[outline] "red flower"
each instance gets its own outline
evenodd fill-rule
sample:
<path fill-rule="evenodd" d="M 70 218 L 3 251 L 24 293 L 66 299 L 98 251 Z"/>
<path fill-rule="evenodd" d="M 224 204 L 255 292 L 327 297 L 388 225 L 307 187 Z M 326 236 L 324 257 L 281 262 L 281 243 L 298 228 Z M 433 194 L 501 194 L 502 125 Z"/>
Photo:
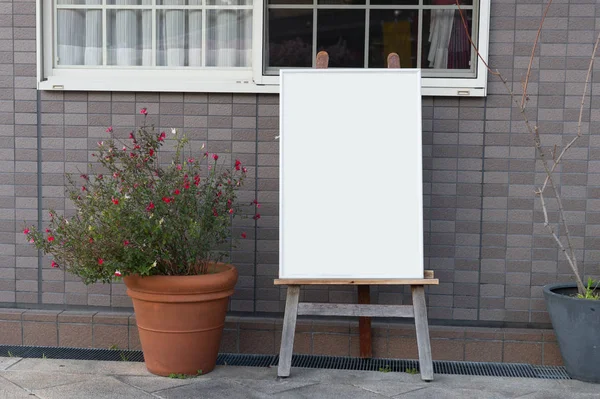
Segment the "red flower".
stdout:
<path fill-rule="evenodd" d="M 247 235 L 246 232 L 242 232 L 241 234 L 241 238 L 245 239 L 246 237 L 247 239 Z"/>
<path fill-rule="evenodd" d="M 197 173 L 194 177 L 194 183 L 197 187 L 199 185 L 200 181 L 200 177 Z"/>
<path fill-rule="evenodd" d="M 57 263 L 54 261 L 52 261 L 51 266 L 53 268 L 57 268 L 59 267 L 58 263 Z"/>
<path fill-rule="evenodd" d="M 155 205 L 154 206 L 153 202 L 150 202 L 148 206 L 146 208 L 147 211 L 152 211 L 154 209 Z"/>
<path fill-rule="evenodd" d="M 182 165 L 178 164 L 176 166 L 177 170 L 182 170 Z"/>
<path fill-rule="evenodd" d="M 218 197 L 220 197 L 222 194 L 222 192 L 220 191 L 215 195 Z"/>
<path fill-rule="evenodd" d="M 242 170 L 243 173 L 247 173 L 247 168 L 243 167 Z"/>
<path fill-rule="evenodd" d="M 106 132 L 111 133 L 113 132 L 113 130 L 112 126 L 109 126 L 106 130 Z"/>
<path fill-rule="evenodd" d="M 171 197 L 163 197 L 162 200 L 166 203 L 168 204 L 169 203 L 173 201 L 175 199 Z"/>
<path fill-rule="evenodd" d="M 89 243 L 93 243 L 94 242 L 93 238 L 90 237 L 89 239 Z"/>
<path fill-rule="evenodd" d="M 114 274 L 116 277 L 121 277 L 122 275 L 120 271 L 116 270 Z"/>
<path fill-rule="evenodd" d="M 137 144 L 135 144 L 133 148 L 135 150 L 141 149 L 141 146 Z"/>
<path fill-rule="evenodd" d="M 149 151 L 149 155 L 152 156 L 154 155 L 154 150 L 151 148 Z"/>
<path fill-rule="evenodd" d="M 180 194 L 180 190 L 179 189 L 175 189 L 174 191 L 174 195 L 179 195 Z"/>
<path fill-rule="evenodd" d="M 189 158 L 188 161 L 188 163 L 194 163 L 194 158 Z"/>
<path fill-rule="evenodd" d="M 87 191 L 86 187 L 84 186 L 83 185 L 81 190 L 83 191 Z"/>
<path fill-rule="evenodd" d="M 97 175 L 97 180 L 102 180 L 103 179 L 103 175 L 102 174 L 98 174 L 100 175 Z"/>
<path fill-rule="evenodd" d="M 30 230 L 27 228 L 26 227 L 23 231 L 24 234 L 29 234 Z"/>
<path fill-rule="evenodd" d="M 233 208 L 230 208 L 228 212 L 230 213 L 228 214 L 233 214 L 234 212 Z"/>
<path fill-rule="evenodd" d="M 119 200 L 113 197 L 112 200 L 113 204 L 117 205 L 119 204 Z"/>
<path fill-rule="evenodd" d="M 98 259 L 98 264 L 101 265 L 104 263 L 103 259 L 101 258 Z"/>
<path fill-rule="evenodd" d="M 126 240 L 124 240 L 123 244 L 125 245 L 123 246 L 128 246 L 130 243 L 130 241 Z"/>
<path fill-rule="evenodd" d="M 217 161 L 219 157 L 218 154 L 213 154 L 213 158 L 216 162 Z"/>
<path fill-rule="evenodd" d="M 240 161 L 236 159 L 235 164 L 235 169 L 239 171 L 241 168 L 241 163 Z"/>
<path fill-rule="evenodd" d="M 147 108 L 143 107 L 145 108 L 143 108 L 140 110 L 140 114 L 144 115 L 145 116 L 146 116 L 148 112 L 147 113 Z"/>
<path fill-rule="evenodd" d="M 49 242 L 53 242 L 54 241 L 54 237 L 52 236 L 50 236 L 47 238 Z"/>
<path fill-rule="evenodd" d="M 88 181 L 86 180 L 90 180 L 89 179 L 88 175 L 84 174 L 81 174 L 80 177 L 85 180 Z"/>
<path fill-rule="evenodd" d="M 184 189 L 189 189 L 190 187 L 190 186 L 189 182 L 185 182 L 184 187 Z"/>
<path fill-rule="evenodd" d="M 133 139 L 134 144 L 136 141 L 136 140 L 133 132 L 130 132 L 129 137 L 132 141 Z"/>
<path fill-rule="evenodd" d="M 256 220 L 260 219 L 261 215 L 258 213 L 254 215 L 253 219 Z"/>
<path fill-rule="evenodd" d="M 215 217 L 218 216 L 218 212 L 217 212 L 216 208 L 213 208 L 213 214 Z"/>
<path fill-rule="evenodd" d="M 159 141 L 161 142 L 165 140 L 166 134 L 164 131 L 162 132 L 161 132 L 158 138 L 158 142 Z"/>
<path fill-rule="evenodd" d="M 46 228 L 45 231 L 46 233 L 50 233 L 51 232 L 50 229 Z"/>
<path fill-rule="evenodd" d="M 135 158 L 136 156 L 136 154 L 132 152 L 131 151 L 130 156 L 131 158 Z"/>

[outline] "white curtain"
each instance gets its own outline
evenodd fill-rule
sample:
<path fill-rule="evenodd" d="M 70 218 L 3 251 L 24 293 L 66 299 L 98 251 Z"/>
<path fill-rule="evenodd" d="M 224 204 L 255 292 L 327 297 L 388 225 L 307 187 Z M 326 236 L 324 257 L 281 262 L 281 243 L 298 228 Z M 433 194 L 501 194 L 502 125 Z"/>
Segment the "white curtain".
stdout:
<path fill-rule="evenodd" d="M 203 51 L 206 51 L 206 66 L 225 67 L 249 67 L 252 61 L 252 10 L 242 10 L 226 7 L 238 5 L 237 0 L 220 0 L 217 4 L 225 6 L 221 9 L 201 10 L 181 10 L 175 9 L 157 10 L 157 21 L 152 21 L 152 10 L 112 9 L 107 10 L 108 48 L 108 65 L 129 66 L 153 66 L 152 40 L 156 40 L 157 57 L 156 65 L 175 67 L 187 66 L 202 67 Z M 58 65 L 102 65 L 103 58 L 102 37 L 102 10 L 69 9 L 58 9 L 57 14 L 57 46 Z M 115 0 L 114 4 L 118 6 L 137 5 L 139 0 Z M 186 5 L 186 0 L 164 0 L 163 5 Z M 80 4 L 82 0 L 61 0 L 61 4 Z M 188 0 L 187 4 L 201 6 L 203 0 Z M 102 0 L 87 0 L 87 4 L 102 5 Z M 207 49 L 203 48 L 203 30 L 206 30 Z M 154 0 L 141 0 L 141 5 L 152 5 Z M 208 27 L 203 25 L 203 12 L 207 12 L 206 18 Z M 156 38 L 152 37 L 153 23 L 156 23 Z"/>
<path fill-rule="evenodd" d="M 102 65 L 102 27 L 101 23 L 102 11 L 98 10 L 80 10 L 60 9 L 57 14 L 58 48 L 58 65 Z M 63 0 L 60 4 L 77 4 L 78 0 Z M 101 0 L 88 0 L 88 4 L 101 4 Z"/>
<path fill-rule="evenodd" d="M 431 19 L 429 39 L 430 45 L 430 49 L 428 55 L 429 67 L 437 69 L 448 69 L 448 51 L 454 20 L 455 10 L 449 9 L 438 9 L 436 10 L 431 10 Z"/>
<path fill-rule="evenodd" d="M 121 10 L 117 9 L 115 12 L 115 25 L 114 29 L 115 39 L 113 51 L 113 65 L 128 66 L 137 65 L 137 21 L 136 10 L 128 9 Z M 116 5 L 136 5 L 136 0 L 116 0 Z"/>
<path fill-rule="evenodd" d="M 209 47 L 207 65 L 221 67 L 242 67 L 251 65 L 251 46 L 252 24 L 252 15 L 250 10 L 222 9 L 220 10 L 211 10 L 212 16 L 211 20 L 214 25 L 208 32 L 208 37 Z"/>
<path fill-rule="evenodd" d="M 152 10 L 143 10 L 142 14 L 141 41 L 141 65 L 146 66 L 152 66 Z M 142 0 L 142 5 L 151 5 L 153 1 L 151 0 Z"/>
<path fill-rule="evenodd" d="M 102 10 L 87 10 L 85 16 L 85 35 L 86 39 L 84 61 L 85 65 L 102 65 Z M 101 4 L 101 0 L 88 0 L 86 4 Z"/>
<path fill-rule="evenodd" d="M 198 67 L 202 66 L 202 10 L 190 10 L 188 16 L 189 23 L 188 26 L 189 43 L 188 64 L 189 66 Z M 202 0 L 189 0 L 189 5 L 202 5 Z"/>

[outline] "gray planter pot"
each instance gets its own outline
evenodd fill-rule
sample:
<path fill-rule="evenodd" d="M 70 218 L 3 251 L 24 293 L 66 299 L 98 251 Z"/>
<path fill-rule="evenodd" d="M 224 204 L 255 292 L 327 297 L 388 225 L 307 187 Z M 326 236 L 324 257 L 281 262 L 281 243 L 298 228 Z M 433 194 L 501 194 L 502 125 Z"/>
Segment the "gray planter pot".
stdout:
<path fill-rule="evenodd" d="M 567 372 L 572 378 L 589 382 L 600 383 L 600 301 L 581 299 L 571 296 L 577 293 L 576 283 L 560 283 L 545 286 L 543 290 L 548 310 L 557 339 L 560 350 Z"/>

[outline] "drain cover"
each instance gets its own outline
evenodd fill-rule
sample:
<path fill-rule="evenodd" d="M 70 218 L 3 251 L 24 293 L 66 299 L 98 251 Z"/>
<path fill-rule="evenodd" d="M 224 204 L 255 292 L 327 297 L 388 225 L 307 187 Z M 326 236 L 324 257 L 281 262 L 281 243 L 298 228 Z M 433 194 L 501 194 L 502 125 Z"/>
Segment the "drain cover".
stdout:
<path fill-rule="evenodd" d="M 564 368 L 560 366 L 538 366 L 526 364 L 473 362 L 433 361 L 434 373 L 443 374 L 507 377 L 519 377 L 545 379 L 570 379 Z M 0 345 L 0 356 L 7 357 L 64 359 L 111 361 L 124 361 L 143 362 L 143 352 L 133 350 L 69 348 Z M 311 355 L 293 355 L 291 367 L 392 372 L 405 372 L 414 373 L 418 372 L 419 366 L 418 361 L 414 360 L 392 359 L 365 359 L 350 357 L 342 357 Z M 277 355 L 241 354 L 220 353 L 217 359 L 217 365 L 256 367 L 276 367 L 279 359 Z"/>

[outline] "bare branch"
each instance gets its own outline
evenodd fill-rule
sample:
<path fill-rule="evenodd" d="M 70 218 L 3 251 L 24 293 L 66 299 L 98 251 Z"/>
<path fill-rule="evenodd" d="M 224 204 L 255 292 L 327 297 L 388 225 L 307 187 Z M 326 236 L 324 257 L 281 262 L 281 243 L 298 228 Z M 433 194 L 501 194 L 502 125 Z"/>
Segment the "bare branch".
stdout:
<path fill-rule="evenodd" d="M 575 250 L 560 193 L 553 179 L 553 174 L 567 152 L 581 136 L 581 130 L 585 100 L 596 55 L 600 42 L 600 33 L 596 40 L 590 62 L 582 96 L 576 137 L 567 143 L 557 157 L 558 149 L 556 145 L 550 152 L 550 160 L 542 145 L 538 126 L 531 123 L 527 116 L 526 107 L 528 98 L 527 90 L 536 50 L 538 45 L 545 20 L 553 0 L 548 0 L 534 42 L 525 79 L 520 85 L 523 91 L 520 102 L 517 98 L 507 79 L 497 70 L 493 71 L 482 57 L 478 49 L 472 41 L 468 31 L 468 26 L 458 0 L 455 0 L 466 33 L 473 48 L 490 73 L 500 78 L 511 98 L 515 103 L 524 120 L 527 130 L 532 136 L 535 148 L 545 172 L 546 178 L 541 188 L 536 191 L 536 195 L 540 197 L 545 220 L 544 224 L 565 256 L 573 272 L 579 292 L 583 294 L 585 289 L 578 266 Z M 549 222 L 544 196 L 544 191 L 550 186 L 556 198 L 560 219 L 560 223 L 564 228 L 567 245 L 564 245 Z M 552 160 L 552 166 L 549 165 Z"/>
<path fill-rule="evenodd" d="M 542 28 L 544 24 L 545 20 L 551 4 L 552 4 L 552 0 L 549 0 L 544 11 L 540 24 L 538 28 L 537 34 L 533 44 L 532 50 L 526 75 L 524 84 L 523 85 L 523 91 L 521 103 L 521 108 L 525 107 L 527 96 L 527 91 L 529 80 L 531 74 L 531 70 L 536 50 L 541 34 Z"/>

